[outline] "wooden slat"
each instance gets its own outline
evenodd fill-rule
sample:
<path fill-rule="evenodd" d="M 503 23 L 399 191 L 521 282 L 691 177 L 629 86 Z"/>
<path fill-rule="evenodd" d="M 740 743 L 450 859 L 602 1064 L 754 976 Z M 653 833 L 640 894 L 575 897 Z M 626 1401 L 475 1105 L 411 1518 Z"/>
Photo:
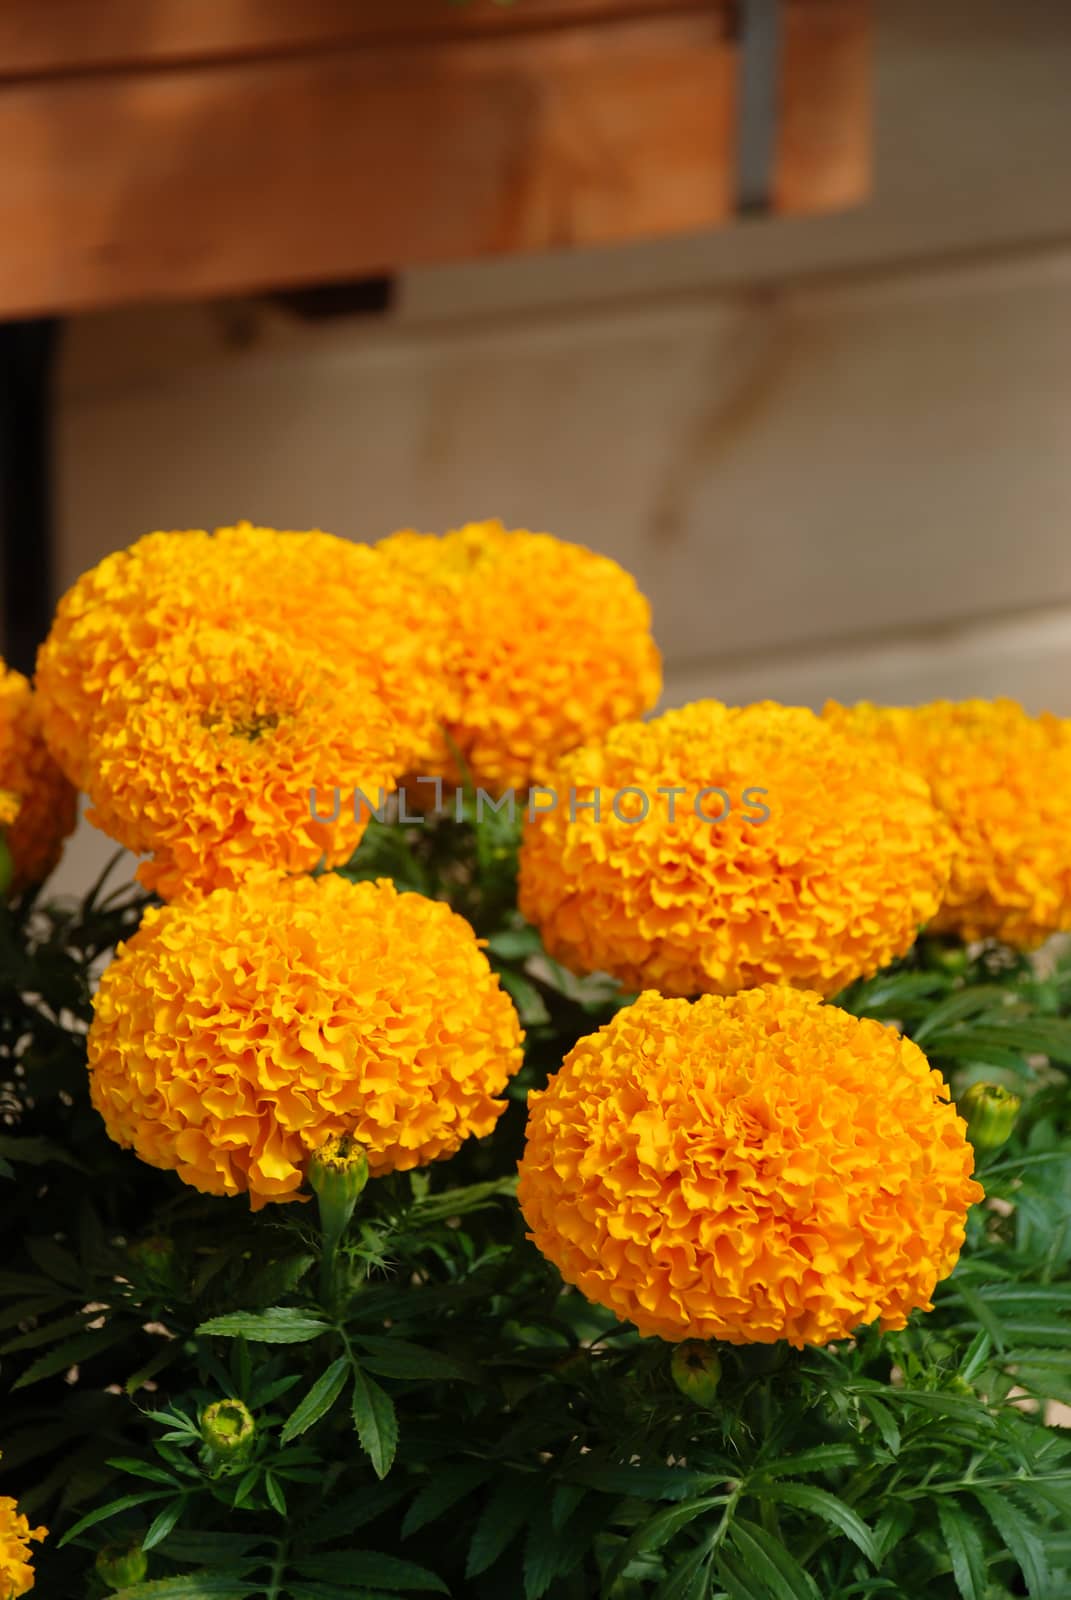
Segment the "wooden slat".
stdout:
<path fill-rule="evenodd" d="M 735 52 L 713 15 L 459 44 L 438 50 L 404 47 L 336 52 L 321 57 L 7 86 L 0 95 L 0 311 L 7 315 L 169 296 L 189 297 L 386 270 L 405 264 L 703 228 L 728 216 L 733 188 Z"/>
<path fill-rule="evenodd" d="M 311 0 L 93 0 L 2 0 L 0 7 L 0 78 L 188 62 L 223 57 L 248 57 L 313 48 L 327 44 L 352 45 L 414 36 L 448 38 L 489 32 L 501 34 L 551 26 L 728 9 L 731 0 L 520 0 L 507 6 L 499 0 Z"/>
<path fill-rule="evenodd" d="M 785 7 L 785 29 L 782 61 L 777 170 L 772 188 L 773 210 L 784 213 L 809 213 L 833 209 L 861 200 L 869 190 L 871 175 L 871 140 L 859 135 L 872 126 L 870 52 L 872 20 L 871 0 L 800 0 Z"/>
<path fill-rule="evenodd" d="M 134 300 L 239 293 L 395 270 L 402 266 L 706 229 L 730 218 L 735 196 L 738 56 L 726 7 L 551 26 L 553 0 L 521 0 L 548 25 L 443 39 L 417 36 L 265 56 L 0 80 L 0 316 L 61 312 Z M 866 0 L 789 0 L 775 208 L 811 212 L 852 203 L 864 193 L 869 128 L 865 102 Z M 416 18 L 426 0 L 400 0 L 398 11 L 352 0 L 353 14 Z M 317 0 L 305 17 L 329 19 L 331 0 Z M 145 15 L 166 13 L 166 0 L 145 0 Z M 595 0 L 567 0 L 574 11 Z"/>

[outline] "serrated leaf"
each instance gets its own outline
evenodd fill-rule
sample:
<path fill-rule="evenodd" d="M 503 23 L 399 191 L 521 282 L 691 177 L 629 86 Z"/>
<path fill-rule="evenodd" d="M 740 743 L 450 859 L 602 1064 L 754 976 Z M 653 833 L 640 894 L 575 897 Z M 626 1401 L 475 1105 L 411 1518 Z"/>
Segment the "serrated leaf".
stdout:
<path fill-rule="evenodd" d="M 825 1470 L 859 1467 L 859 1448 L 849 1443 L 829 1443 L 802 1450 L 792 1455 L 761 1464 L 757 1470 L 761 1475 L 772 1477 L 797 1476 Z"/>
<path fill-rule="evenodd" d="M 107 1458 L 106 1465 L 124 1473 L 145 1479 L 151 1482 L 175 1488 L 179 1488 L 179 1479 L 165 1468 L 136 1458 L 124 1457 Z"/>
<path fill-rule="evenodd" d="M 147 1552 L 163 1542 L 174 1529 L 180 1518 L 185 1506 L 185 1499 L 177 1498 L 168 1505 L 162 1508 L 151 1524 L 142 1541 L 142 1548 Z"/>
<path fill-rule="evenodd" d="M 80 1290 L 83 1284 L 82 1269 L 73 1255 L 50 1237 L 27 1237 L 24 1242 L 26 1251 L 37 1266 L 51 1278 L 69 1287 Z"/>
<path fill-rule="evenodd" d="M 673 1569 L 658 1587 L 654 1600 L 706 1600 L 709 1593 L 709 1565 L 712 1557 L 706 1546 L 701 1546 L 688 1556 L 674 1563 Z"/>
<path fill-rule="evenodd" d="M 80 1534 L 96 1524 L 124 1511 L 165 1497 L 170 1492 L 164 1488 L 152 1490 L 146 1490 L 125 1495 L 89 1512 L 61 1537 L 58 1543 L 59 1547 L 64 1546 Z"/>
<path fill-rule="evenodd" d="M 302 1434 L 328 1412 L 341 1395 L 351 1371 L 350 1360 L 344 1356 L 332 1362 L 316 1381 L 291 1414 L 282 1431 L 281 1440 L 284 1445 Z"/>
<path fill-rule="evenodd" d="M 952 1565 L 953 1576 L 963 1600 L 984 1600 L 988 1585 L 986 1562 L 982 1542 L 977 1529 L 972 1520 L 957 1504 L 946 1496 L 936 1496 L 936 1507 L 943 1540 Z"/>
<path fill-rule="evenodd" d="M 275 1474 L 270 1469 L 265 1472 L 264 1486 L 267 1498 L 273 1509 L 282 1517 L 287 1517 L 287 1504 L 284 1491 Z"/>
<path fill-rule="evenodd" d="M 387 1554 L 363 1550 L 324 1552 L 315 1556 L 301 1557 L 293 1562 L 294 1569 L 301 1577 L 331 1581 L 395 1592 L 416 1591 L 427 1593 L 449 1594 L 449 1588 L 438 1575 L 423 1566 Z"/>
<path fill-rule="evenodd" d="M 466 1566 L 466 1577 L 471 1579 L 488 1570 L 498 1559 L 529 1519 L 534 1508 L 535 1498 L 533 1491 L 534 1479 L 528 1475 L 507 1474 L 490 1494 L 478 1518 L 470 1541 Z"/>
<path fill-rule="evenodd" d="M 832 1494 L 815 1486 L 778 1482 L 768 1484 L 757 1481 L 753 1492 L 761 1498 L 798 1507 L 820 1517 L 851 1540 L 875 1567 L 880 1564 L 872 1532 L 862 1520 L 849 1506 Z"/>
<path fill-rule="evenodd" d="M 113 1326 L 101 1330 L 84 1333 L 64 1342 L 40 1358 L 21 1374 L 12 1386 L 13 1390 L 20 1389 L 64 1371 L 73 1366 L 89 1360 L 128 1337 L 128 1330 Z"/>
<path fill-rule="evenodd" d="M 764 1583 L 776 1600 L 823 1600 L 814 1582 L 780 1541 L 774 1538 L 762 1527 L 737 1516 L 732 1521 L 727 1539 L 732 1541 L 745 1564 Z"/>
<path fill-rule="evenodd" d="M 385 1478 L 393 1462 L 398 1440 L 398 1423 L 393 1402 L 388 1394 L 358 1366 L 354 1366 L 352 1405 L 352 1415 L 362 1447 L 368 1455 L 378 1477 Z"/>
<path fill-rule="evenodd" d="M 860 1408 L 873 1424 L 891 1455 L 898 1456 L 901 1446 L 901 1437 L 899 1428 L 891 1412 L 879 1399 L 871 1395 L 862 1395 L 859 1400 Z"/>
<path fill-rule="evenodd" d="M 49 1344 L 56 1344 L 72 1335 L 87 1331 L 87 1321 L 101 1315 L 96 1313 L 82 1313 L 41 1325 L 36 1328 L 12 1337 L 0 1346 L 0 1356 Z"/>
<path fill-rule="evenodd" d="M 225 1573 L 204 1572 L 143 1582 L 120 1590 L 111 1596 L 109 1600 L 248 1600 L 264 1593 L 263 1585 L 239 1576 L 231 1576 Z"/>
<path fill-rule="evenodd" d="M 199 1325 L 196 1331 L 197 1336 L 234 1338 L 241 1337 L 257 1342 L 286 1344 L 306 1342 L 330 1330 L 331 1324 L 319 1317 L 296 1308 L 280 1307 L 269 1307 L 262 1312 L 233 1312 L 211 1319 Z"/>
<path fill-rule="evenodd" d="M 975 1488 L 972 1492 L 987 1513 L 1000 1538 L 1019 1565 L 1029 1594 L 1037 1600 L 1046 1600 L 1049 1586 L 1048 1566 L 1043 1545 L 1031 1524 L 1014 1505 L 994 1492 Z"/>
<path fill-rule="evenodd" d="M 409 1342 L 379 1336 L 357 1335 L 354 1340 L 361 1348 L 361 1366 L 379 1376 L 407 1379 L 474 1381 L 475 1373 L 460 1362 L 444 1354 Z"/>
<path fill-rule="evenodd" d="M 911 1527 L 914 1520 L 914 1513 L 911 1505 L 904 1501 L 893 1501 L 885 1506 L 880 1515 L 875 1526 L 875 1543 L 883 1561 Z"/>
<path fill-rule="evenodd" d="M 403 1540 L 441 1516 L 487 1479 L 493 1470 L 487 1463 L 474 1462 L 435 1471 L 431 1479 L 412 1501 L 405 1515 L 401 1531 Z"/>
<path fill-rule="evenodd" d="M 294 1290 L 315 1263 L 316 1258 L 311 1253 L 303 1253 L 267 1263 L 254 1274 L 243 1292 L 243 1298 L 254 1307 L 262 1306 L 266 1302 L 273 1302 Z"/>

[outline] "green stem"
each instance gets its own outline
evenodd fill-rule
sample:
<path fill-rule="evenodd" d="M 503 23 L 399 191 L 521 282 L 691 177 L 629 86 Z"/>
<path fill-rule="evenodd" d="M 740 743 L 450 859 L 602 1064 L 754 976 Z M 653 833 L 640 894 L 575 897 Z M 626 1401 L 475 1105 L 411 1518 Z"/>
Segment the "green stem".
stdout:
<path fill-rule="evenodd" d="M 281 1595 L 286 1566 L 289 1554 L 289 1540 L 285 1538 L 279 1541 L 265 1592 L 265 1600 L 278 1600 Z"/>

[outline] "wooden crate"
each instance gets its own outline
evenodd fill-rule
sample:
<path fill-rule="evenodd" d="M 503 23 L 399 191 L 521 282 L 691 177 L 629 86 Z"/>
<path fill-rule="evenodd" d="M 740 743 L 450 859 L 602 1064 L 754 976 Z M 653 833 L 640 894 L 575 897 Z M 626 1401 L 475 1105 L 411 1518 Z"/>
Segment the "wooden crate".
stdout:
<path fill-rule="evenodd" d="M 730 219 L 739 207 L 740 6 L 711 0 L 475 0 L 51 0 L 6 0 L 0 15 L 0 317 L 57 312 L 134 300 L 213 295 L 388 272 L 406 265 L 702 230 Z M 775 211 L 806 213 L 849 205 L 867 191 L 869 140 L 867 0 L 780 0 L 777 117 L 767 198 Z"/>

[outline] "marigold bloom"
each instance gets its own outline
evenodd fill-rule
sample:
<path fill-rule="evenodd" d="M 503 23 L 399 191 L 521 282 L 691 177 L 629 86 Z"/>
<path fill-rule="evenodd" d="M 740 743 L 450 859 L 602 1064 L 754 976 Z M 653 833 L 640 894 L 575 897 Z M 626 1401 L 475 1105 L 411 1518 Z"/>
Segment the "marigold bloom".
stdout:
<path fill-rule="evenodd" d="M 43 1525 L 31 1530 L 26 1516 L 19 1513 L 16 1500 L 7 1496 L 0 1496 L 0 1600 L 16 1600 L 34 1588 L 35 1576 L 31 1564 L 33 1556 L 29 1543 L 45 1540 L 49 1531 Z"/>
<path fill-rule="evenodd" d="M 413 582 L 369 547 L 319 531 L 281 532 L 244 523 L 209 534 L 203 531 L 153 533 L 112 554 L 80 578 L 59 602 L 52 629 L 38 656 L 37 679 L 46 736 L 56 758 L 80 788 L 89 786 L 88 743 L 106 699 L 122 691 L 140 664 L 175 637 L 207 625 L 237 632 L 261 626 L 354 676 L 355 685 L 386 704 L 412 752 L 427 748 L 443 699 L 439 645 L 442 630 L 424 585 Z"/>
<path fill-rule="evenodd" d="M 396 891 L 389 882 L 354 884 L 336 875 L 284 879 L 265 874 L 198 900 L 147 911 L 138 932 L 122 946 L 102 977 L 88 1043 L 91 1097 L 113 1139 L 204 1192 L 230 1195 L 248 1191 L 252 1207 L 296 1196 L 311 1155 L 331 1134 L 350 1134 L 363 1146 L 372 1175 L 413 1168 L 454 1152 L 466 1137 L 487 1135 L 505 1107 L 497 1097 L 521 1062 L 519 1019 L 468 924 L 443 903 Z"/>
<path fill-rule="evenodd" d="M 235 635 L 209 630 L 181 636 L 143 663 L 118 695 L 107 698 L 89 744 L 89 820 L 133 851 L 154 853 L 138 870 L 138 879 L 166 899 L 238 884 L 253 867 L 311 871 L 322 858 L 330 866 L 349 860 L 367 825 L 368 812 L 355 789 L 375 808 L 381 792 L 391 791 L 404 761 L 394 720 L 369 693 L 358 694 L 352 675 L 274 635 L 250 627 Z"/>
<path fill-rule="evenodd" d="M 499 792 L 541 779 L 554 759 L 624 718 L 652 707 L 661 690 L 661 659 L 650 633 L 650 608 L 631 576 L 611 559 L 544 533 L 506 530 L 499 520 L 470 524 L 441 536 L 401 530 L 377 546 L 395 568 L 419 578 L 446 605 L 445 669 L 453 697 L 445 719 L 450 743 L 460 754 L 474 782 Z M 433 770 L 452 770 L 447 750 L 428 755 Z"/>
<path fill-rule="evenodd" d="M 704 700 L 645 723 L 625 723 L 564 759 L 550 777 L 559 804 L 528 823 L 521 852 L 520 906 L 540 929 L 549 952 L 575 972 L 607 971 L 632 990 L 655 986 L 665 994 L 725 993 L 766 981 L 782 981 L 832 994 L 906 951 L 938 905 L 947 879 L 949 842 L 920 776 L 836 733 L 808 710 L 763 703 L 739 709 Z M 601 813 L 581 808 L 599 790 Z M 615 815 L 613 798 L 626 787 L 641 793 L 621 799 Z"/>
<path fill-rule="evenodd" d="M 932 925 L 934 931 L 955 933 L 967 941 L 992 937 L 1021 949 L 1032 949 L 1054 932 L 1071 930 L 1071 722 L 1046 714 L 1033 718 L 1011 699 L 936 702 L 912 708 L 879 707 L 865 702 L 849 708 L 828 702 L 822 715 L 834 726 L 885 750 L 891 758 L 916 767 L 926 779 L 954 837 L 951 877 L 944 902 Z"/>
<path fill-rule="evenodd" d="M 883 1024 L 823 1004 L 817 995 L 771 985 L 729 997 L 706 996 L 692 1004 L 647 993 L 596 1034 L 580 1040 L 544 1092 L 531 1094 L 527 1146 L 520 1167 L 519 1201 L 537 1247 L 575 1287 L 648 1335 L 745 1343 L 824 1344 L 878 1319 L 884 1329 L 903 1328 L 912 1309 L 927 1309 L 935 1283 L 951 1271 L 963 1242 L 966 1211 L 983 1193 L 970 1176 L 974 1157 L 945 1084 L 917 1047 Z"/>
<path fill-rule="evenodd" d="M 56 866 L 66 837 L 73 831 L 77 818 L 77 796 L 50 755 L 41 730 L 38 701 L 25 677 L 8 669 L 0 658 L 0 827 L 6 828 L 6 838 L 13 864 L 12 894 L 43 881 Z"/>

